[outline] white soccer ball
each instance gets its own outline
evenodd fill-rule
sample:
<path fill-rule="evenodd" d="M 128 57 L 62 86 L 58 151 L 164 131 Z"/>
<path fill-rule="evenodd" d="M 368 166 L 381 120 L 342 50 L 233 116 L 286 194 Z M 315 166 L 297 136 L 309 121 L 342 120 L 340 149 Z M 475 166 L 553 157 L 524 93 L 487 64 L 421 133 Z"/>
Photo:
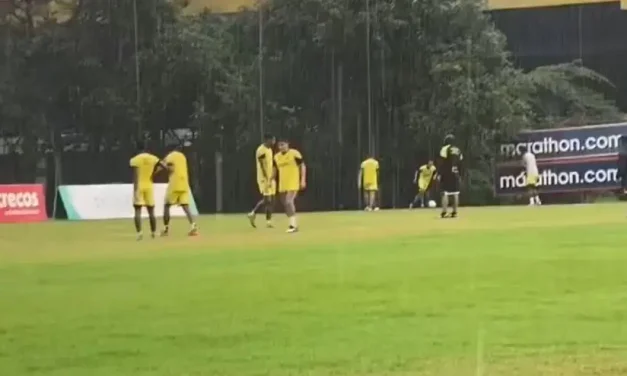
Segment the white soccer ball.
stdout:
<path fill-rule="evenodd" d="M 430 200 L 428 203 L 429 208 L 435 208 L 437 205 L 435 201 L 434 200 Z"/>

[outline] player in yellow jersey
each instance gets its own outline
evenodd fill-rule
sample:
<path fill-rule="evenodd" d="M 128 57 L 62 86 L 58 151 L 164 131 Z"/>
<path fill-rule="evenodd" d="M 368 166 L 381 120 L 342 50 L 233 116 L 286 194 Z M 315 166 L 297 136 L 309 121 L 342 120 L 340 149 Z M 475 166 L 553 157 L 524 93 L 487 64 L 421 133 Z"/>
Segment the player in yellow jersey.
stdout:
<path fill-rule="evenodd" d="M 191 199 L 191 189 L 189 183 L 188 167 L 187 160 L 184 154 L 180 150 L 178 146 L 165 157 L 164 162 L 169 174 L 168 185 L 165 200 L 163 222 L 164 220 L 164 228 L 161 235 L 166 237 L 169 233 L 170 213 L 170 209 L 172 205 L 179 205 L 185 213 L 190 225 L 189 235 L 192 236 L 198 235 L 198 228 L 189 206 Z"/>
<path fill-rule="evenodd" d="M 141 213 L 142 215 L 142 208 L 146 208 L 148 212 L 152 237 L 155 237 L 156 229 L 156 218 L 154 212 L 155 201 L 154 198 L 153 175 L 160 165 L 160 161 L 158 157 L 146 151 L 145 143 L 140 141 L 137 144 L 137 155 L 130 160 L 130 166 L 133 170 L 133 192 L 134 220 L 137 237 L 137 241 L 143 238 Z"/>
<path fill-rule="evenodd" d="M 275 163 L 274 175 L 278 174 L 278 188 L 280 199 L 285 209 L 286 214 L 289 219 L 288 233 L 293 233 L 298 231 L 298 226 L 296 216 L 295 200 L 299 191 L 306 188 L 306 166 L 300 152 L 289 147 L 289 143 L 285 140 L 281 140 L 278 144 L 279 151 L 274 157 L 274 165 Z"/>
<path fill-rule="evenodd" d="M 273 135 L 267 134 L 264 137 L 264 141 L 257 149 L 255 155 L 255 159 L 257 183 L 261 198 L 249 214 L 248 217 L 252 226 L 256 227 L 255 219 L 257 211 L 263 206 L 266 214 L 267 228 L 272 228 L 272 208 L 276 191 L 276 181 L 273 175 L 273 150 L 276 140 Z"/>
<path fill-rule="evenodd" d="M 364 191 L 364 200 L 366 205 L 365 210 L 370 211 L 380 209 L 375 204 L 376 196 L 378 191 L 379 173 L 379 162 L 372 156 L 371 156 L 362 162 L 360 168 L 358 176 L 358 187 Z"/>
<path fill-rule="evenodd" d="M 433 179 L 436 172 L 436 168 L 433 160 L 429 160 L 428 163 L 419 167 L 414 176 L 413 183 L 418 185 L 417 186 L 418 191 L 413 201 L 410 205 L 410 208 L 414 208 L 418 204 L 422 207 L 426 207 L 428 200 L 428 193 Z"/>

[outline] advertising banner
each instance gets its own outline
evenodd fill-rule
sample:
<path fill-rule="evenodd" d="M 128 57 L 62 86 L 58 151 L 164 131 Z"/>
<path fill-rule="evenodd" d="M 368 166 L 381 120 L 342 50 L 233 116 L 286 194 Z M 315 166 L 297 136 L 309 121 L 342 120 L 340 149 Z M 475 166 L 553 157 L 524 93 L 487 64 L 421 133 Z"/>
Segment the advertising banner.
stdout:
<path fill-rule="evenodd" d="M 68 185 L 59 187 L 59 192 L 69 220 L 90 220 L 113 219 L 133 218 L 134 214 L 133 201 L 133 184 L 105 184 L 103 185 Z M 154 184 L 155 210 L 155 214 L 160 217 L 163 215 L 163 209 L 167 187 L 167 184 Z M 174 205 L 171 209 L 171 216 L 184 216 L 183 209 Z M 198 213 L 194 199 L 191 197 L 190 208 L 196 216 Z M 143 216 L 147 218 L 147 213 L 143 209 Z"/>
<path fill-rule="evenodd" d="M 537 159 L 569 157 L 583 157 L 602 154 L 613 154 L 618 152 L 620 138 L 623 134 L 627 135 L 627 123 L 599 125 L 569 128 L 562 128 L 521 132 L 515 142 L 500 144 L 501 159 L 519 159 L 521 155 L 521 147 L 525 144 Z"/>
<path fill-rule="evenodd" d="M 45 194 L 43 185 L 39 184 L 28 184 L 26 185 L 0 185 L 0 223 L 18 223 L 39 222 L 47 219 Z"/>
<path fill-rule="evenodd" d="M 618 4 L 620 1 L 621 5 L 626 0 L 488 0 L 487 5 L 489 10 L 519 9 L 526 8 L 552 7 L 559 6 L 570 6 L 591 4 L 614 3 Z"/>
<path fill-rule="evenodd" d="M 620 188 L 620 182 L 617 176 L 617 156 L 602 157 L 582 159 L 572 158 L 545 162 L 539 161 L 538 166 L 540 178 L 539 189 L 540 193 L 557 193 L 578 191 L 607 190 Z M 521 194 L 526 191 L 526 178 L 521 164 L 510 163 L 497 166 L 495 179 L 496 191 L 497 195 L 510 195 Z"/>

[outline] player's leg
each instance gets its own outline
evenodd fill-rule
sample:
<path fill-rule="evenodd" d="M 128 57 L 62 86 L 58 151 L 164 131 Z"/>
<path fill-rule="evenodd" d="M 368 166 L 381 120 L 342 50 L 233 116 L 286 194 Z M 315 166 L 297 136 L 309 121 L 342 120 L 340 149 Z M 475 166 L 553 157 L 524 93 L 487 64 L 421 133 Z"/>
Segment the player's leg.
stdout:
<path fill-rule="evenodd" d="M 364 188 L 363 191 L 363 196 L 364 208 L 367 212 L 368 211 L 372 209 L 369 204 L 369 192 L 368 190 Z"/>
<path fill-rule="evenodd" d="M 451 176 L 451 183 L 450 181 L 451 186 L 450 193 L 452 197 L 453 204 L 452 205 L 452 210 L 451 215 L 453 218 L 457 217 L 459 204 L 460 188 L 461 184 L 459 175 L 455 174 Z"/>
<path fill-rule="evenodd" d="M 423 191 L 422 198 L 423 206 L 425 207 L 429 207 L 429 203 L 431 199 L 429 191 L 429 186 L 427 183 L 427 185 Z"/>
<path fill-rule="evenodd" d="M 417 206 L 418 206 L 419 199 L 420 197 L 420 193 L 416 193 L 416 194 L 413 199 L 411 203 L 410 204 L 409 208 L 412 209 Z"/>
<path fill-rule="evenodd" d="M 155 239 L 157 227 L 157 222 L 154 209 L 154 205 L 150 205 L 152 206 L 146 206 L 147 211 L 148 211 L 150 227 L 151 231 L 151 237 Z"/>
<path fill-rule="evenodd" d="M 149 216 L 149 220 L 151 232 L 151 236 L 154 238 L 156 235 L 157 224 L 155 215 L 154 211 L 155 203 L 154 196 L 154 192 L 153 188 L 148 188 L 144 194 L 144 198 L 145 206 L 148 212 Z"/>
<path fill-rule="evenodd" d="M 426 206 L 425 195 L 425 191 L 422 189 L 421 189 L 418 196 L 419 196 L 419 201 L 420 207 L 424 207 L 423 208 Z"/>
<path fill-rule="evenodd" d="M 459 192 L 454 192 L 456 193 L 452 194 L 452 202 L 453 200 L 452 207 L 452 211 L 451 215 L 453 218 L 457 217 L 458 213 L 459 201 Z"/>
<path fill-rule="evenodd" d="M 535 186 L 534 189 L 535 202 L 538 206 L 542 205 L 542 203 L 539 196 L 539 192 L 537 188 L 537 186 Z"/>
<path fill-rule="evenodd" d="M 374 211 L 379 211 L 379 193 L 378 188 L 372 191 L 372 206 Z"/>
<path fill-rule="evenodd" d="M 291 233 L 298 231 L 298 227 L 296 215 L 295 200 L 297 195 L 297 191 L 290 191 L 285 193 L 286 209 L 286 214 L 288 217 L 289 222 L 289 226 L 287 232 Z"/>
<path fill-rule="evenodd" d="M 162 236 L 166 236 L 169 235 L 169 231 L 170 227 L 169 228 L 171 218 L 170 211 L 171 206 L 167 201 L 164 205 L 163 214 L 163 221 L 164 227 L 161 233 Z"/>
<path fill-rule="evenodd" d="M 535 205 L 534 193 L 533 188 L 531 184 L 528 184 L 527 189 L 527 194 L 529 202 L 529 206 L 531 206 Z"/>
<path fill-rule="evenodd" d="M 171 186 L 168 186 L 165 197 L 164 201 L 163 216 L 163 229 L 161 232 L 161 236 L 168 236 L 169 234 L 170 226 L 171 214 L 170 210 L 172 205 L 176 204 L 176 198 L 173 191 Z"/>
<path fill-rule="evenodd" d="M 134 208 L 134 224 L 136 231 L 137 236 L 137 240 L 141 240 L 143 238 L 142 229 L 142 223 L 141 216 L 142 206 L 135 203 Z"/>
<path fill-rule="evenodd" d="M 449 193 L 445 191 L 442 192 L 441 204 L 442 208 L 441 215 L 442 218 L 446 218 L 448 214 L 449 197 Z"/>
<path fill-rule="evenodd" d="M 191 192 L 188 190 L 184 191 L 176 192 L 175 199 L 176 199 L 176 203 L 180 205 L 184 212 L 188 221 L 190 228 L 188 235 L 193 236 L 198 235 L 198 228 L 193 214 L 190 208 L 191 196 Z"/>
<path fill-rule="evenodd" d="M 284 208 L 284 211 L 289 221 L 291 210 L 290 212 L 289 202 L 288 204 L 287 192 L 279 192 L 279 199 L 283 208 Z"/>
<path fill-rule="evenodd" d="M 273 227 L 272 222 L 273 206 L 274 202 L 274 193 L 273 195 L 269 195 L 264 197 L 265 204 L 266 224 L 267 228 L 271 228 Z"/>
<path fill-rule="evenodd" d="M 255 223 L 257 211 L 258 212 L 266 203 L 265 195 L 257 202 L 251 211 L 252 212 L 249 212 L 247 216 L 250 222 L 251 226 L 256 228 L 256 223 Z"/>
<path fill-rule="evenodd" d="M 372 189 L 368 191 L 368 206 L 372 209 L 374 210 L 376 206 L 375 203 L 375 199 L 376 191 Z"/>
<path fill-rule="evenodd" d="M 448 217 L 449 198 L 451 191 L 452 193 L 451 181 L 450 177 L 446 174 L 442 174 L 440 182 L 441 183 L 442 195 L 441 200 L 442 198 L 441 207 L 442 205 L 441 217 L 444 218 Z"/>
<path fill-rule="evenodd" d="M 267 186 L 266 188 L 266 183 L 262 181 L 258 181 L 258 188 L 261 195 L 261 199 L 257 202 L 251 211 L 252 212 L 249 212 L 247 216 L 249 220 L 252 227 L 256 228 L 256 221 L 255 223 L 257 213 L 261 208 L 261 207 L 265 205 L 266 199 L 265 201 L 266 192 Z"/>
<path fill-rule="evenodd" d="M 535 205 L 540 205 L 542 204 L 539 196 L 538 186 L 539 182 L 539 177 L 540 176 L 536 175 L 533 177 L 532 184 L 532 188 L 531 186 L 532 192 L 531 192 Z"/>
<path fill-rule="evenodd" d="M 187 204 L 182 204 L 180 205 L 185 214 L 189 224 L 190 224 L 190 229 L 188 233 L 189 236 L 194 236 L 198 235 L 198 228 L 196 222 L 192 213 L 189 205 Z"/>
<path fill-rule="evenodd" d="M 137 240 L 143 239 L 142 222 L 142 217 L 141 219 L 142 212 L 142 208 L 147 205 L 146 200 L 146 192 L 143 190 L 139 190 L 134 193 L 133 207 L 134 205 L 134 223 L 136 231 L 137 236 Z"/>

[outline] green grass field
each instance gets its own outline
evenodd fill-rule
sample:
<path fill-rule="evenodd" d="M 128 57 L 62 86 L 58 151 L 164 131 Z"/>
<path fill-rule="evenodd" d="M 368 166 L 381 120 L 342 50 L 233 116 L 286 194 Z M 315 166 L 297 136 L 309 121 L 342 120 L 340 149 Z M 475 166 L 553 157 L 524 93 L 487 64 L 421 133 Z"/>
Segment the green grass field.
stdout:
<path fill-rule="evenodd" d="M 186 224 L 176 221 L 171 238 L 135 242 L 131 221 L 0 225 L 0 376 L 44 375 L 48 376 L 207 375 L 303 375 L 316 376 L 501 375 L 627 375 L 627 206 L 616 204 L 589 206 L 465 209 L 458 220 L 439 220 L 437 211 L 313 214 L 301 216 L 301 232 L 290 236 L 283 232 L 285 217 L 277 216 L 278 230 L 251 229 L 243 216 L 203 217 L 200 238 L 185 237 Z"/>

